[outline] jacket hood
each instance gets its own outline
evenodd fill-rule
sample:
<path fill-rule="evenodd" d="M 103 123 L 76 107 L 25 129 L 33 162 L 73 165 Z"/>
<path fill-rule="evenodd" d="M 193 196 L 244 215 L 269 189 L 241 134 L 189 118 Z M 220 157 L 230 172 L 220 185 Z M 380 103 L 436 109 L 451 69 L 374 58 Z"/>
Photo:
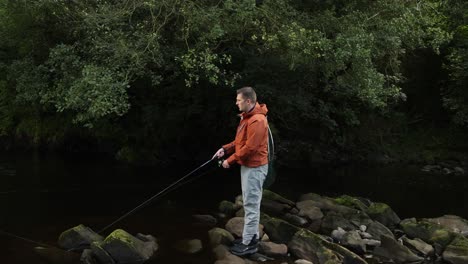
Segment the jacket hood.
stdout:
<path fill-rule="evenodd" d="M 247 118 L 256 114 L 262 114 L 266 116 L 266 115 L 268 111 L 266 104 L 260 104 L 257 102 L 254 108 L 250 112 L 246 113 L 242 113 L 241 115 L 243 118 Z"/>

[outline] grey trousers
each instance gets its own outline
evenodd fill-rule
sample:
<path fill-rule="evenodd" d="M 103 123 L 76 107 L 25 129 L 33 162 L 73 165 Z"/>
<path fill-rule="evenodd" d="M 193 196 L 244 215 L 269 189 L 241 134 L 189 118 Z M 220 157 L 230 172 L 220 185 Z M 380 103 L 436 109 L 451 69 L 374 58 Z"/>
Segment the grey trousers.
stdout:
<path fill-rule="evenodd" d="M 249 244 L 255 234 L 257 235 L 257 239 L 260 239 L 259 234 L 260 208 L 262 196 L 263 187 L 263 183 L 265 179 L 268 172 L 268 164 L 253 168 L 249 167 L 241 166 L 241 182 L 243 202 L 245 214 L 244 216 L 243 243 L 247 245 Z"/>

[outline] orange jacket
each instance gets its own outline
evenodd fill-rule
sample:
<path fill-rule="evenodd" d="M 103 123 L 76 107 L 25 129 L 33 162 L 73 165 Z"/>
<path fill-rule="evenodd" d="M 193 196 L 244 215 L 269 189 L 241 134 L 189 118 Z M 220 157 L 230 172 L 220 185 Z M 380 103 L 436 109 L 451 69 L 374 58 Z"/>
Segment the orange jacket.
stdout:
<path fill-rule="evenodd" d="M 230 155 L 226 161 L 231 165 L 237 163 L 249 167 L 257 167 L 263 165 L 268 164 L 268 123 L 266 117 L 268 110 L 265 104 L 260 104 L 256 103 L 254 109 L 247 113 L 243 113 L 240 115 L 241 119 L 237 129 L 235 140 L 232 142 L 223 146 L 226 155 Z"/>

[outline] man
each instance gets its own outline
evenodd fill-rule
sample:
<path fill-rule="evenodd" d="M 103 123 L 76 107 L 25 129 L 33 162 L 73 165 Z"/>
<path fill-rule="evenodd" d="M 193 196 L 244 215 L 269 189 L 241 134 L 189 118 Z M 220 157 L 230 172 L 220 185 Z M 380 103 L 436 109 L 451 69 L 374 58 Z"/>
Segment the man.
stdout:
<path fill-rule="evenodd" d="M 230 249 L 233 254 L 241 256 L 254 253 L 258 251 L 260 208 L 263 184 L 268 171 L 268 123 L 266 118 L 267 110 L 266 105 L 257 103 L 257 97 L 253 88 L 249 87 L 245 87 L 237 90 L 236 104 L 242 113 L 239 115 L 241 119 L 237 129 L 235 140 L 232 142 L 223 146 L 214 154 L 213 158 L 229 157 L 222 164 L 223 168 L 229 168 L 236 163 L 241 165 L 241 184 L 243 201 L 245 214 L 242 241 L 235 243 Z"/>

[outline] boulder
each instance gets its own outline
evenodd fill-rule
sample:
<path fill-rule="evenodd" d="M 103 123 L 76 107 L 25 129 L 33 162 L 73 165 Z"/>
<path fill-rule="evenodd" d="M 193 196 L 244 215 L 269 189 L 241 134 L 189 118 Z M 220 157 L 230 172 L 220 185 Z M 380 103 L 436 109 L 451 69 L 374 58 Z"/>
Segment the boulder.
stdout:
<path fill-rule="evenodd" d="M 115 264 L 115 262 L 113 258 L 101 247 L 101 243 L 103 242 L 93 242 L 91 245 L 92 256 L 99 261 L 98 262 L 98 263 L 103 264 Z M 82 258 L 86 258 L 86 255 L 82 255 Z"/>
<path fill-rule="evenodd" d="M 420 239 L 419 238 L 411 239 L 403 235 L 402 240 L 404 244 L 404 245 L 422 255 L 426 256 L 430 256 L 434 255 L 435 252 L 433 247 Z"/>
<path fill-rule="evenodd" d="M 468 263 L 468 239 L 462 236 L 458 235 L 454 238 L 454 239 L 446 248 L 442 256 L 444 260 L 450 263 L 455 264 L 464 264 Z"/>
<path fill-rule="evenodd" d="M 355 230 L 356 226 L 350 222 L 348 218 L 346 218 L 341 214 L 337 212 L 332 212 L 327 213 L 322 220 L 321 227 L 321 233 L 326 234 L 331 234 L 331 232 L 339 227 L 347 231 Z"/>
<path fill-rule="evenodd" d="M 296 207 L 300 210 L 299 211 L 298 215 L 301 216 L 305 217 L 312 221 L 322 219 L 324 215 L 321 210 L 317 207 L 313 205 L 313 201 L 304 201 L 302 202 L 298 202 Z"/>
<path fill-rule="evenodd" d="M 374 221 L 370 223 L 369 223 L 367 227 L 367 231 L 365 232 L 369 233 L 372 237 L 374 239 L 380 240 L 380 237 L 383 235 L 389 236 L 393 238 L 394 238 L 394 235 L 393 234 L 387 227 L 380 223 L 376 221 L 374 223 Z"/>
<path fill-rule="evenodd" d="M 342 240 L 342 245 L 346 247 L 359 254 L 362 254 L 366 252 L 366 245 L 364 241 L 361 238 L 357 230 L 353 230 L 345 233 Z"/>
<path fill-rule="evenodd" d="M 333 199 L 326 197 L 322 197 L 316 194 L 304 194 L 306 195 L 302 195 L 296 205 L 299 208 L 303 207 L 305 203 L 308 207 L 312 206 L 320 208 L 322 212 L 326 211 L 330 211 L 337 212 L 343 214 L 350 214 L 354 213 L 358 210 L 345 206 L 339 204 Z"/>
<path fill-rule="evenodd" d="M 367 262 L 354 253 L 343 247 L 337 244 L 329 242 L 318 235 L 304 229 L 300 229 L 293 237 L 288 245 L 290 252 L 299 259 L 304 259 L 312 262 L 315 264 L 325 264 L 323 263 L 332 264 L 336 263 L 351 264 L 367 264 Z"/>
<path fill-rule="evenodd" d="M 283 219 L 297 226 L 302 227 L 306 226 L 309 224 L 307 220 L 307 219 L 304 218 L 297 215 L 292 214 L 288 213 L 287 213 L 281 217 Z"/>
<path fill-rule="evenodd" d="M 195 224 L 200 225 L 213 227 L 216 226 L 217 222 L 218 222 L 216 218 L 211 215 L 192 215 L 192 217 L 194 220 Z"/>
<path fill-rule="evenodd" d="M 387 260 L 392 260 L 398 263 L 403 263 L 421 261 L 425 258 L 420 257 L 413 253 L 413 252 L 390 236 L 382 235 L 381 238 L 381 245 L 374 250 L 374 255 L 381 257 Z"/>
<path fill-rule="evenodd" d="M 367 210 L 365 211 L 370 218 L 381 223 L 386 226 L 392 229 L 397 225 L 398 225 L 401 220 L 400 219 L 397 215 L 391 208 L 391 207 L 384 203 L 374 203 L 369 206 Z"/>
<path fill-rule="evenodd" d="M 444 247 L 450 243 L 454 239 L 454 234 L 448 230 L 439 225 L 424 220 L 418 221 L 414 218 L 406 219 L 400 222 L 400 225 L 405 233 L 412 238 L 419 238 L 428 243 L 432 244 L 437 243 Z"/>
<path fill-rule="evenodd" d="M 224 200 L 222 201 L 221 201 L 218 207 L 219 212 L 220 212 L 228 216 L 230 216 L 234 215 L 237 210 L 234 204 L 234 203 Z"/>
<path fill-rule="evenodd" d="M 287 244 L 291 239 L 298 230 L 299 232 L 299 227 L 293 225 L 284 220 L 272 217 L 267 216 L 266 214 L 262 214 L 261 221 L 265 228 L 265 231 L 273 242 Z"/>
<path fill-rule="evenodd" d="M 292 207 L 296 206 L 295 205 L 295 203 L 269 190 L 265 189 L 263 191 L 262 200 L 265 199 L 272 200 L 270 201 L 275 201 L 279 203 L 286 204 Z"/>
<path fill-rule="evenodd" d="M 228 221 L 225 226 L 226 230 L 227 230 L 233 234 L 237 237 L 242 237 L 243 230 L 244 226 L 244 218 L 242 217 L 234 217 L 229 220 Z M 264 226 L 260 224 L 259 227 L 260 238 L 261 237 L 262 237 L 264 233 L 263 228 L 264 230 Z"/>
<path fill-rule="evenodd" d="M 134 263 L 142 263 L 152 257 L 158 248 L 158 244 L 154 241 L 145 242 L 131 235 L 125 231 L 120 229 L 117 229 L 108 236 L 104 241 L 100 242 L 95 242 L 93 245 L 102 249 L 109 254 L 114 261 L 118 264 L 119 263 L 133 262 Z"/>
<path fill-rule="evenodd" d="M 230 245 L 234 239 L 233 235 L 228 231 L 224 229 L 216 227 L 208 231 L 208 235 L 210 244 L 213 248 L 221 244 L 224 245 Z"/>
<path fill-rule="evenodd" d="M 286 213 L 291 210 L 292 207 L 290 205 L 271 200 L 267 199 L 262 199 L 261 204 L 261 211 L 262 211 L 270 215 L 275 216 L 284 215 L 282 214 Z"/>
<path fill-rule="evenodd" d="M 334 199 L 338 204 L 353 208 L 362 211 L 366 211 L 368 207 L 365 203 L 361 201 L 361 199 L 346 195 L 343 195 L 339 197 Z"/>
<path fill-rule="evenodd" d="M 268 256 L 286 256 L 288 252 L 288 248 L 287 247 L 285 244 L 279 244 L 272 242 L 260 242 L 259 245 L 259 252 L 260 252 Z"/>
<path fill-rule="evenodd" d="M 465 236 L 468 235 L 468 221 L 458 216 L 452 215 L 444 215 L 444 216 L 436 218 L 423 219 L 431 223 L 433 223 L 445 228 L 450 231 L 455 233 L 459 233 Z"/>
<path fill-rule="evenodd" d="M 99 241 L 103 241 L 103 237 L 94 232 L 92 229 L 81 224 L 77 226 L 67 230 L 61 233 L 58 240 L 58 244 L 60 247 L 68 250 L 73 249 L 82 249 L 85 247 L 89 247 L 92 242 Z"/>

